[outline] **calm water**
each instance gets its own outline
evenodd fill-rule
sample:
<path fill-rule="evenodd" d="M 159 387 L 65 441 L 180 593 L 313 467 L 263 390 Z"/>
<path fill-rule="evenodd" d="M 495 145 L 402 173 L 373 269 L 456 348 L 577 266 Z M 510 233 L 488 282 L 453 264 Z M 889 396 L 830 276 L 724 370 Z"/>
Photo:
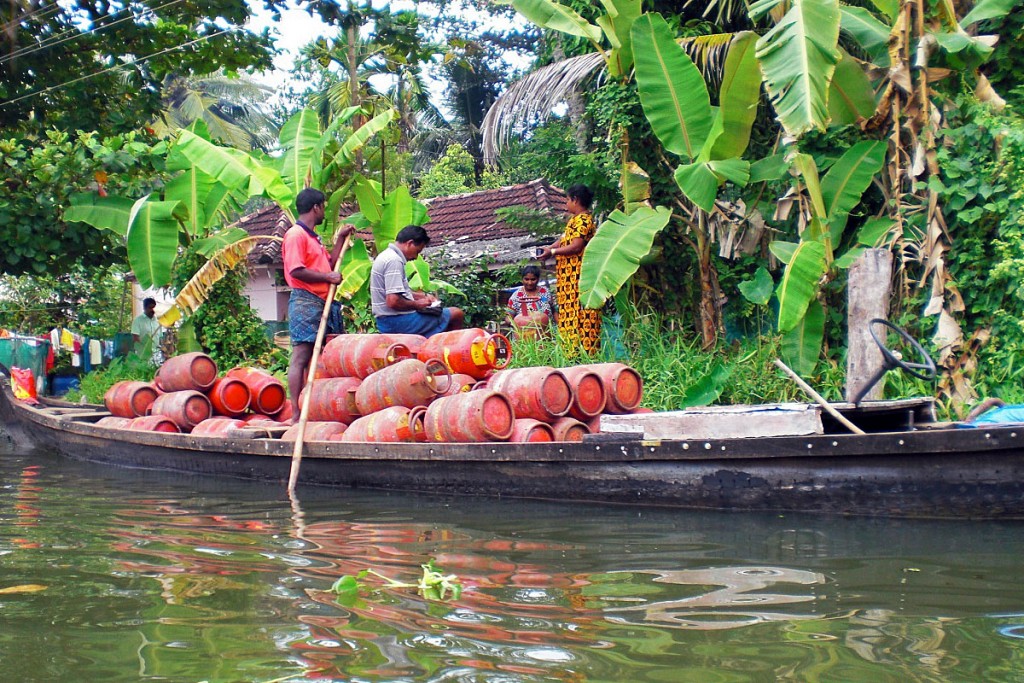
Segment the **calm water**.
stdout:
<path fill-rule="evenodd" d="M 296 517 L 278 487 L 104 468 L 40 454 L 0 458 L 0 681 L 452 681 L 502 683 L 533 681 L 1024 681 L 1024 525 L 1007 523 L 907 521 L 673 511 L 412 496 L 353 491 L 302 491 L 302 518 Z M 430 559 L 460 578 L 466 590 L 456 602 L 427 601 L 411 589 L 385 589 L 374 580 L 355 602 L 341 606 L 327 590 L 337 577 L 370 568 L 397 579 L 415 581 L 420 564 Z"/>

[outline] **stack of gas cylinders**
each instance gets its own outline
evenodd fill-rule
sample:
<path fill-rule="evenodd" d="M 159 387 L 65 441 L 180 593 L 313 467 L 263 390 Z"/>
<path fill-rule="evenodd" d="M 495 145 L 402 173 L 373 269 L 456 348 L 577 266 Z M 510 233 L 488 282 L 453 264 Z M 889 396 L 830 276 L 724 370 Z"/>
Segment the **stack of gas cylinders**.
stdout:
<path fill-rule="evenodd" d="M 253 425 L 270 424 L 276 425 L 292 416 L 284 384 L 265 370 L 245 367 L 233 368 L 220 377 L 215 363 L 208 355 L 196 352 L 169 358 L 158 370 L 153 382 L 124 381 L 114 384 L 104 396 L 104 402 L 111 415 L 98 421 L 97 425 L 143 431 L 182 432 L 200 435 L 228 435 L 233 430 Z"/>
<path fill-rule="evenodd" d="M 597 363 L 558 370 L 548 366 L 506 369 L 511 359 L 511 345 L 506 337 L 475 328 L 441 333 L 428 338 L 405 334 L 347 334 L 334 337 L 324 346 L 313 381 L 303 390 L 300 406 L 309 392 L 309 410 L 303 438 L 307 441 L 463 443 L 581 441 L 586 434 L 598 431 L 600 415 L 641 412 L 642 380 L 636 371 L 622 363 Z M 153 429 L 158 420 L 164 431 L 183 431 L 195 434 L 230 436 L 233 430 L 282 414 L 260 401 L 261 392 L 273 381 L 281 405 L 288 406 L 282 384 L 263 371 L 238 367 L 219 379 L 213 361 L 202 354 L 186 354 L 166 361 L 152 385 L 136 382 L 118 383 L 104 399 L 113 416 L 97 423 L 136 429 Z M 296 439 L 297 426 L 289 428 L 280 438 Z M 260 414 L 242 419 L 250 409 Z"/>

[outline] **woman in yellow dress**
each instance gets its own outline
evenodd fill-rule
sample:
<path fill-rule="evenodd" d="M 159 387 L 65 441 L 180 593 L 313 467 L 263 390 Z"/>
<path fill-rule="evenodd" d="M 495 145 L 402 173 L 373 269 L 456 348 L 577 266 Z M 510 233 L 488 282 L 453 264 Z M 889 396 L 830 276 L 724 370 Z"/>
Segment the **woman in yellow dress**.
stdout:
<path fill-rule="evenodd" d="M 579 282 L 584 250 L 597 229 L 590 208 L 594 193 L 585 185 L 574 185 L 567 189 L 567 201 L 566 208 L 569 218 L 563 236 L 549 247 L 542 249 L 538 258 L 545 259 L 555 256 L 557 284 L 556 291 L 557 315 L 557 326 L 564 347 L 568 355 L 575 355 L 581 346 L 586 353 L 593 354 L 598 350 L 601 330 L 601 310 L 582 308 L 580 304 Z"/>

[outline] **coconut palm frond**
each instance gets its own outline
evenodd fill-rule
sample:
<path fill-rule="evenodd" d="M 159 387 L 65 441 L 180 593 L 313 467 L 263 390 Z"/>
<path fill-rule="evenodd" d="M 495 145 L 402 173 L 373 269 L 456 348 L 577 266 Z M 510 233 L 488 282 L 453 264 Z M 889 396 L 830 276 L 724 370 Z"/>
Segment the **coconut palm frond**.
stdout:
<path fill-rule="evenodd" d="M 570 58 L 545 66 L 517 81 L 497 99 L 487 112 L 482 124 L 484 161 L 489 165 L 495 164 L 501 147 L 506 143 L 513 132 L 523 128 L 527 123 L 541 122 L 548 118 L 556 106 L 565 101 L 580 84 L 605 65 L 606 56 L 598 51 Z"/>
<path fill-rule="evenodd" d="M 679 42 L 709 83 L 716 84 L 720 82 L 723 72 L 726 55 L 733 40 L 737 34 L 730 32 L 683 38 Z"/>
<path fill-rule="evenodd" d="M 701 17 L 708 18 L 714 13 L 714 17 L 711 21 L 720 26 L 728 25 L 733 22 L 734 17 L 743 16 L 747 10 L 747 3 L 743 0 L 708 0 L 704 11 Z M 695 0 L 687 0 L 683 8 L 687 8 L 695 2 Z"/>
<path fill-rule="evenodd" d="M 193 313 L 206 301 L 213 286 L 247 256 L 252 248 L 261 240 L 283 241 L 275 236 L 250 236 L 224 247 L 210 258 L 178 293 L 171 308 L 157 319 L 163 326 L 170 327 L 184 314 L 188 315 Z"/>

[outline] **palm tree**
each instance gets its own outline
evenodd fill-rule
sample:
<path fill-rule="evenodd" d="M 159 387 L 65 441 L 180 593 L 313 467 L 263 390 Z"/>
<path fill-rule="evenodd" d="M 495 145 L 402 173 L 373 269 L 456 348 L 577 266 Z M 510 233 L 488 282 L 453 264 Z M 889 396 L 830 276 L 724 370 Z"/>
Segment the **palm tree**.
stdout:
<path fill-rule="evenodd" d="M 158 137 L 169 137 L 199 119 L 204 121 L 213 138 L 238 149 L 268 151 L 276 141 L 277 132 L 261 103 L 275 89 L 257 83 L 244 76 L 228 77 L 222 71 L 202 76 L 172 74 L 164 80 L 162 94 L 163 110 L 151 126 Z"/>

